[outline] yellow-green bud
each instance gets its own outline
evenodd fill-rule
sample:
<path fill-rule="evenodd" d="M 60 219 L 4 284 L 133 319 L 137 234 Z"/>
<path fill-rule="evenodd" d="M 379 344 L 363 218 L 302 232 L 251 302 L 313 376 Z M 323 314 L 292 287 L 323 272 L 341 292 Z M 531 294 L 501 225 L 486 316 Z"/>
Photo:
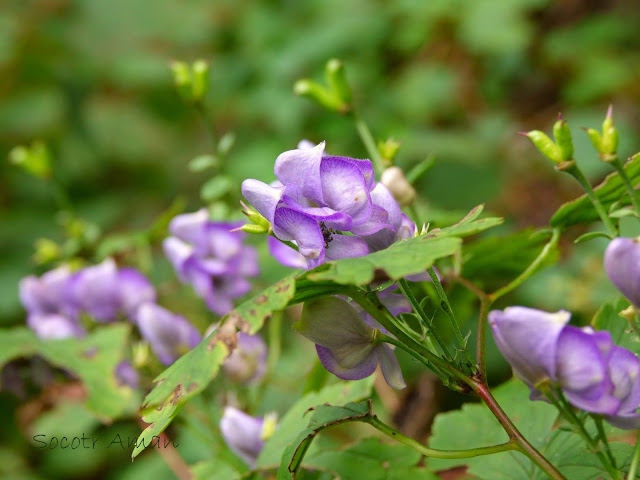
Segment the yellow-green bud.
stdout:
<path fill-rule="evenodd" d="M 610 106 L 602 126 L 603 127 L 601 149 L 600 153 L 605 154 L 612 155 L 616 153 L 618 148 L 619 138 L 618 132 L 614 125 L 612 107 Z"/>
<path fill-rule="evenodd" d="M 272 412 L 267 414 L 266 414 L 263 420 L 263 424 L 261 433 L 260 438 L 264 441 L 270 439 L 275 432 L 277 428 L 277 413 Z"/>
<path fill-rule="evenodd" d="M 270 233 L 270 224 L 268 227 L 266 226 L 254 224 L 245 224 L 240 227 L 231 231 L 236 231 L 238 230 L 253 234 L 259 234 Z"/>
<path fill-rule="evenodd" d="M 534 130 L 526 133 L 521 134 L 529 138 L 537 149 L 544 155 L 555 163 L 558 164 L 563 162 L 562 154 L 559 147 L 544 133 L 538 130 Z"/>
<path fill-rule="evenodd" d="M 334 92 L 328 90 L 324 87 L 309 79 L 304 79 L 297 81 L 294 85 L 294 93 L 297 95 L 306 97 L 314 101 L 321 106 L 333 111 L 344 113 L 348 111 L 348 105 L 343 102 Z"/>
<path fill-rule="evenodd" d="M 328 86 L 339 99 L 346 105 L 350 103 L 352 98 L 352 94 L 351 89 L 346 80 L 343 62 L 337 59 L 330 59 L 325 66 L 325 75 Z"/>
<path fill-rule="evenodd" d="M 203 60 L 197 60 L 192 65 L 191 72 L 192 70 L 192 101 L 202 101 L 207 92 L 209 84 L 208 80 L 209 68 L 209 63 Z"/>
<path fill-rule="evenodd" d="M 58 259 L 62 255 L 62 250 L 60 246 L 52 240 L 44 238 L 36 239 L 35 246 L 35 251 L 33 258 L 36 264 L 41 265 L 49 263 Z"/>
<path fill-rule="evenodd" d="M 52 172 L 51 161 L 47 147 L 42 141 L 34 141 L 30 147 L 20 146 L 14 147 L 9 153 L 9 161 L 13 164 L 21 168 L 30 174 L 42 178 L 49 178 Z"/>
<path fill-rule="evenodd" d="M 192 97 L 192 85 L 191 70 L 186 62 L 179 61 L 175 61 L 170 64 L 170 66 L 173 76 L 174 84 L 179 95 L 185 100 L 190 101 Z"/>
<path fill-rule="evenodd" d="M 396 155 L 400 147 L 400 143 L 392 138 L 388 138 L 385 142 L 379 141 L 377 143 L 377 147 L 379 152 L 383 159 L 383 162 L 388 166 L 392 165 Z"/>
<path fill-rule="evenodd" d="M 565 121 L 563 121 L 560 115 L 558 121 L 554 124 L 553 131 L 555 142 L 559 150 L 562 161 L 568 161 L 573 159 L 573 146 L 571 133 L 569 128 Z"/>

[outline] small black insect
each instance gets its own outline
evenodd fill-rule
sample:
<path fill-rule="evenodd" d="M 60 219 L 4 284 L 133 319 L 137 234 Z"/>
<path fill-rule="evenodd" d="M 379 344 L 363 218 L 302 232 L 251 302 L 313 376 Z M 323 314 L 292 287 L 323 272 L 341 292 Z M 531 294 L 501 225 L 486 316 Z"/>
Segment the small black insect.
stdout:
<path fill-rule="evenodd" d="M 333 240 L 332 235 L 334 233 L 332 229 L 327 228 L 324 222 L 319 222 L 319 223 L 325 244 L 325 248 L 328 248 L 328 244 Z"/>

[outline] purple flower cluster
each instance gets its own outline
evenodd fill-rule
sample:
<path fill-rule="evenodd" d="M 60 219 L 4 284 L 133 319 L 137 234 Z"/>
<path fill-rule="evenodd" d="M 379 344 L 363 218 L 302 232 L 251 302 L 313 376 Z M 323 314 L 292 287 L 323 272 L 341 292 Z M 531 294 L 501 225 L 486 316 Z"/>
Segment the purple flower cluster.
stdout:
<path fill-rule="evenodd" d="M 416 226 L 401 211 L 399 205 L 387 188 L 381 183 L 375 182 L 371 161 L 325 155 L 324 142 L 312 148 L 301 148 L 282 153 L 276 160 L 274 169 L 277 181 L 269 185 L 254 179 L 246 179 L 242 185 L 242 193 L 258 212 L 271 223 L 274 235 L 280 240 L 294 243 L 298 251 L 271 239 L 269 245 L 272 255 L 282 263 L 290 267 L 311 269 L 329 260 L 360 256 L 386 248 L 397 240 L 413 236 Z"/>
<path fill-rule="evenodd" d="M 131 268 L 117 268 L 113 260 L 108 259 L 100 264 L 85 268 L 73 273 L 65 266 L 50 271 L 39 277 L 29 276 L 21 280 L 19 287 L 21 301 L 27 311 L 27 323 L 41 338 L 64 338 L 84 335 L 85 331 L 79 321 L 82 314 L 91 316 L 96 322 L 112 322 L 123 316 L 133 321 L 140 306 L 145 303 L 155 302 L 156 296 L 155 289 L 141 273 Z"/>
<path fill-rule="evenodd" d="M 170 222 L 169 229 L 172 235 L 163 241 L 164 250 L 182 282 L 191 284 L 199 296 L 203 298 L 211 311 L 220 315 L 224 315 L 234 308 L 232 300 L 249 292 L 251 286 L 247 278 L 258 275 L 257 252 L 253 248 L 243 244 L 245 233 L 238 231 L 231 231 L 241 226 L 241 223 L 217 223 L 210 221 L 207 209 L 202 209 L 194 213 L 178 215 Z"/>
<path fill-rule="evenodd" d="M 532 389 L 532 399 L 544 399 L 539 389 L 548 383 L 559 387 L 573 405 L 586 411 L 604 415 L 608 422 L 620 428 L 629 429 L 640 427 L 640 414 L 636 412 L 640 404 L 640 362 L 634 353 L 613 344 L 610 334 L 605 331 L 595 331 L 589 327 L 579 328 L 568 325 L 571 313 L 564 311 L 550 313 L 523 307 L 510 307 L 502 311 L 491 311 L 488 317 L 497 346 L 513 368 L 515 374 Z"/>
<path fill-rule="evenodd" d="M 98 265 L 87 267 L 73 273 L 66 267 L 60 267 L 39 277 L 31 276 L 24 278 L 20 283 L 20 298 L 27 312 L 27 324 L 40 338 L 57 339 L 83 336 L 86 332 L 81 323 L 82 316 L 87 316 L 99 323 L 112 322 L 122 318 L 137 325 L 143 338 L 149 342 L 152 349 L 163 364 L 170 364 L 186 351 L 199 343 L 201 337 L 198 331 L 183 317 L 175 315 L 156 304 L 156 291 L 143 274 L 133 268 L 118 268 L 112 259 L 108 259 Z M 124 384 L 131 384 L 134 375 L 128 367 L 121 365 L 118 369 Z"/>

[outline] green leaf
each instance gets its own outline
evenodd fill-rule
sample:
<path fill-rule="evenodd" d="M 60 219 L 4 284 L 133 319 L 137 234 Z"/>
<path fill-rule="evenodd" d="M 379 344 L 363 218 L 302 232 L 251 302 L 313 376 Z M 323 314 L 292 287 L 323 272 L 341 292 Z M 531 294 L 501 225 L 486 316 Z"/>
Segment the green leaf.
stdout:
<path fill-rule="evenodd" d="M 479 240 L 464 246 L 462 258 L 463 266 L 463 276 L 471 280 L 479 280 L 485 283 L 494 284 L 504 284 L 505 278 L 514 278 L 527 268 L 538 255 L 551 236 L 551 232 L 547 230 L 539 230 L 527 229 L 520 232 L 501 237 L 492 237 Z M 557 259 L 558 253 L 557 248 L 547 258 L 542 266 L 554 263 Z"/>
<path fill-rule="evenodd" d="M 202 187 L 200 193 L 201 198 L 205 201 L 208 202 L 222 198 L 235 187 L 234 183 L 229 177 L 223 176 L 215 176 L 208 180 Z"/>
<path fill-rule="evenodd" d="M 233 467 L 217 458 L 214 460 L 198 462 L 190 468 L 194 480 L 237 480 L 241 478 L 241 474 L 234 469 Z"/>
<path fill-rule="evenodd" d="M 0 330 L 0 367 L 14 358 L 36 355 L 40 355 L 55 366 L 74 372 L 80 378 L 87 390 L 86 407 L 103 420 L 108 421 L 119 417 L 127 408 L 133 397 L 133 390 L 127 387 L 118 386 L 115 374 L 116 367 L 124 358 L 124 348 L 130 333 L 130 326 L 126 324 L 118 324 L 103 327 L 85 338 L 79 339 L 44 340 L 37 337 L 32 331 L 25 327 L 20 327 L 8 330 Z"/>
<path fill-rule="evenodd" d="M 618 314 L 631 305 L 624 297 L 620 297 L 615 301 L 606 303 L 602 305 L 595 315 L 591 324 L 595 330 L 605 330 L 610 332 L 613 342 L 617 345 L 626 348 L 640 356 L 640 340 L 633 331 L 627 320 Z"/>
<path fill-rule="evenodd" d="M 200 172 L 205 170 L 211 168 L 219 166 L 220 161 L 217 156 L 205 154 L 204 155 L 200 155 L 192 159 L 188 164 L 188 168 L 193 172 Z"/>
<path fill-rule="evenodd" d="M 446 228 L 432 230 L 426 234 L 395 243 L 383 250 L 362 257 L 348 258 L 326 263 L 308 274 L 307 278 L 314 281 L 331 280 L 341 284 L 356 285 L 362 285 L 370 283 L 379 272 L 384 272 L 390 279 L 395 280 L 410 275 L 423 272 L 433 264 L 435 260 L 451 255 L 457 251 L 461 244 L 460 237 L 474 234 L 502 223 L 502 218 L 491 218 L 476 220 L 483 210 L 483 204 L 475 208 L 457 224 Z"/>
<path fill-rule="evenodd" d="M 382 270 L 391 280 L 422 272 L 431 266 L 436 259 L 451 255 L 460 247 L 461 239 L 453 237 L 436 238 L 427 236 L 420 236 L 403 241 L 395 243 L 388 248 L 362 257 L 342 259 L 325 264 L 317 271 L 309 274 L 308 278 L 315 281 L 332 280 L 340 284 L 355 285 L 369 284 L 374 279 L 377 270 Z"/>
<path fill-rule="evenodd" d="M 324 450 L 312 455 L 306 455 L 303 467 L 321 468 L 333 472 L 336 478 L 343 480 L 360 480 L 364 478 L 368 480 L 439 480 L 439 477 L 429 471 L 425 467 L 417 465 L 421 458 L 420 453 L 405 445 L 394 443 L 384 443 L 380 438 L 367 438 L 346 449 L 330 450 Z"/>
<path fill-rule="evenodd" d="M 243 303 L 227 315 L 222 321 L 220 327 L 197 346 L 179 359 L 155 379 L 157 385 L 145 398 L 142 419 L 149 425 L 139 437 L 132 455 L 133 459 L 152 442 L 153 438 L 166 429 L 187 402 L 206 388 L 217 374 L 221 364 L 235 347 L 237 330 L 252 334 L 258 331 L 271 314 L 284 308 L 295 293 L 295 272 L 274 285 L 266 289 L 259 295 Z"/>
<path fill-rule="evenodd" d="M 573 225 L 580 224 L 588 224 L 601 220 L 592 204 L 585 194 L 572 201 L 564 204 L 555 212 L 550 221 L 551 227 L 559 227 L 566 228 Z M 630 200 L 626 194 L 626 190 L 622 180 L 617 172 L 607 176 L 601 184 L 593 189 L 606 210 L 622 198 L 622 205 L 630 205 Z M 625 164 L 624 169 L 632 184 L 636 187 L 640 182 L 640 154 L 636 154 Z"/>
<path fill-rule="evenodd" d="M 580 236 L 576 239 L 574 240 L 574 244 L 582 243 L 582 242 L 597 238 L 603 238 L 612 239 L 611 235 L 607 233 L 603 232 L 590 232 Z"/>
<path fill-rule="evenodd" d="M 306 469 L 320 469 L 334 473 L 336 477 L 345 480 L 358 480 L 362 478 L 373 480 L 410 478 L 415 479 L 438 479 L 424 468 L 416 467 L 421 458 L 421 454 L 407 446 L 399 444 L 385 444 L 375 438 L 364 439 L 356 445 L 346 449 L 316 450 L 315 454 L 304 455 L 320 431 L 330 427 L 349 422 L 364 421 L 373 416 L 371 400 L 358 403 L 350 403 L 344 406 L 321 405 L 315 408 L 308 425 L 284 451 L 278 474 L 278 480 L 289 480 L 301 466 Z"/>
<path fill-rule="evenodd" d="M 586 446 L 582 439 L 575 433 L 553 428 L 558 413 L 554 407 L 542 401 L 530 401 L 528 388 L 520 381 L 512 379 L 494 390 L 495 398 L 525 437 L 535 447 L 570 480 L 595 480 L 609 477 L 597 458 Z M 464 449 L 498 444 L 508 441 L 508 436 L 484 404 L 464 404 L 461 410 L 439 414 L 435 420 L 429 444 L 431 448 L 448 449 Z M 549 477 L 524 456 L 514 450 L 486 456 L 455 460 L 428 459 L 429 469 L 436 470 L 466 465 L 470 474 L 480 479 L 493 480 L 545 480 Z M 610 443 L 619 465 L 626 466 L 632 447 L 626 444 Z"/>
<path fill-rule="evenodd" d="M 294 444 L 300 433 L 307 426 L 308 418 L 304 415 L 310 408 L 327 403 L 336 404 L 344 404 L 362 400 L 370 395 L 373 383 L 373 376 L 357 381 L 341 382 L 324 388 L 320 391 L 307 394 L 296 402 L 282 418 L 274 435 L 267 441 L 256 462 L 257 467 L 272 467 L 280 464 L 285 449 L 290 445 Z"/>

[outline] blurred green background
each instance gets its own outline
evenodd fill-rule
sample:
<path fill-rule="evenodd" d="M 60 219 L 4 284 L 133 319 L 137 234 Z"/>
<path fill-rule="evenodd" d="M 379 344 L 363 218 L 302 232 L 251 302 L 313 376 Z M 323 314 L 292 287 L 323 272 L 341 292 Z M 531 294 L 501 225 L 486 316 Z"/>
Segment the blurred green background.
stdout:
<path fill-rule="evenodd" d="M 344 60 L 358 109 L 378 139 L 393 137 L 402 143 L 397 164 L 408 169 L 433 153 L 438 160 L 419 185 L 421 221 L 433 218 L 441 209 L 466 210 L 485 201 L 491 212 L 509 218 L 505 231 L 515 227 L 544 226 L 559 204 L 579 194 L 579 188 L 562 176 L 516 132 L 537 129 L 548 131 L 560 110 L 574 131 L 577 160 L 594 183 L 610 171 L 592 151 L 581 126 L 599 127 L 610 102 L 614 105 L 623 158 L 639 150 L 640 48 L 640 4 L 621 0 L 562 1 L 530 0 L 262 1 L 203 0 L 150 2 L 142 0 L 3 0 L 0 11 L 0 327 L 24 323 L 24 313 L 18 301 L 17 284 L 21 277 L 36 272 L 32 259 L 34 242 L 42 237 L 60 240 L 63 234 L 51 183 L 34 178 L 7 162 L 9 150 L 41 139 L 51 151 L 57 178 L 65 186 L 79 216 L 99 226 L 102 232 L 119 233 L 145 228 L 181 194 L 187 199 L 187 212 L 200 208 L 199 189 L 209 177 L 186 168 L 191 158 L 211 152 L 210 139 L 198 113 L 183 102 L 173 88 L 170 61 L 204 59 L 212 64 L 206 105 L 218 137 L 233 131 L 236 139 L 224 171 L 238 183 L 246 177 L 272 180 L 274 158 L 303 139 L 327 142 L 327 150 L 335 154 L 367 157 L 351 122 L 292 94 L 293 83 L 302 76 L 321 80 L 324 63 L 333 56 Z M 605 287 L 592 299 L 584 285 L 574 285 L 568 294 L 563 278 L 547 274 L 520 297 L 541 299 L 541 289 L 556 282 L 558 295 L 546 295 L 540 307 L 590 310 L 611 292 Z M 569 259 L 569 273 L 577 277 L 596 270 L 602 244 L 594 243 Z M 123 473 L 117 467 L 111 478 L 132 478 L 143 458 Z"/>

